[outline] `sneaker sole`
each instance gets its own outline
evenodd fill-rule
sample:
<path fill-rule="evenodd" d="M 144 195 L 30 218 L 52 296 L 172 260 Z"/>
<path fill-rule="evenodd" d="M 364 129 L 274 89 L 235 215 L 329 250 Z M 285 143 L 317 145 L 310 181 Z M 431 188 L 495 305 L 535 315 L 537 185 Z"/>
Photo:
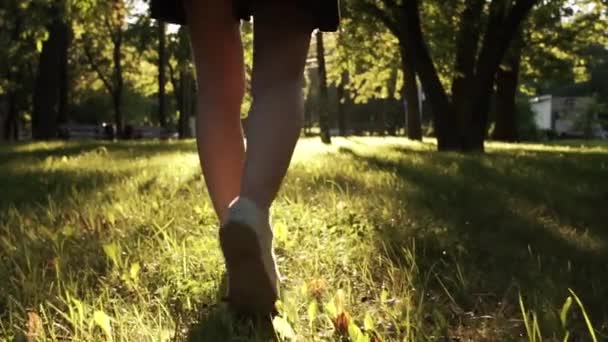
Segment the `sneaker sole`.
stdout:
<path fill-rule="evenodd" d="M 265 268 L 257 235 L 250 227 L 242 224 L 229 222 L 220 229 L 220 243 L 225 258 L 228 275 L 228 301 L 230 306 L 240 313 L 251 314 L 269 314 L 273 312 L 277 295 L 271 280 Z"/>

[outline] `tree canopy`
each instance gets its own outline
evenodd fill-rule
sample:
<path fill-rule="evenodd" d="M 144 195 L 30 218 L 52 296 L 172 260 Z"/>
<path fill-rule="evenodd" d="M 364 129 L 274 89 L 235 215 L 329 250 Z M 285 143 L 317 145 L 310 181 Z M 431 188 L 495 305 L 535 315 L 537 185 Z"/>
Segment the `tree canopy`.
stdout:
<path fill-rule="evenodd" d="M 482 150 L 487 137 L 503 140 L 518 140 L 516 99 L 551 93 L 590 96 L 606 101 L 607 19 L 607 2 L 599 0 L 461 0 L 453 1 L 423 0 L 353 0 L 342 2 L 343 19 L 338 32 L 323 35 L 322 57 L 315 44 L 311 50 L 309 68 L 326 67 L 320 78 L 327 78 L 328 87 L 326 100 L 317 100 L 325 91 L 308 91 L 308 101 L 327 104 L 313 107 L 318 113 L 312 116 L 328 122 L 327 129 L 338 125 L 342 134 L 349 132 L 348 123 L 363 110 L 373 117 L 382 117 L 384 128 L 390 124 L 384 113 L 388 108 L 400 108 L 400 118 L 410 139 L 422 139 L 423 129 L 437 137 L 439 150 Z M 193 114 L 195 83 L 186 30 L 159 24 L 149 17 L 145 3 L 138 0 L 87 1 L 64 0 L 7 0 L 0 4 L 0 44 L 8 48 L 0 50 L 0 120 L 3 140 L 11 140 L 28 131 L 37 139 L 55 139 L 58 125 L 69 122 L 98 124 L 105 121 L 114 125 L 119 135 L 126 125 L 156 125 L 185 132 L 187 117 Z M 251 72 L 251 23 L 242 29 L 246 49 L 247 75 Z M 317 87 L 323 84 L 315 76 L 307 79 Z M 250 101 L 247 96 L 242 112 L 246 112 Z"/>

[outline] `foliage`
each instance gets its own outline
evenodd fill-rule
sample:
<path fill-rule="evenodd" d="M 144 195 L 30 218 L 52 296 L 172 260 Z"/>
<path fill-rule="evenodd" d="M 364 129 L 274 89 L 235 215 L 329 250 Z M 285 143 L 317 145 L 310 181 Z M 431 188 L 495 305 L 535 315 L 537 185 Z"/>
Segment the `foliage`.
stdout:
<path fill-rule="evenodd" d="M 126 97 L 147 98 L 153 101 L 158 88 L 155 67 L 158 56 L 154 21 L 149 18 L 145 4 L 138 0 L 63 0 L 56 2 L 48 0 L 7 0 L 0 4 L 0 45 L 9 47 L 0 51 L 0 99 L 15 103 L 20 125 L 26 127 L 32 111 L 32 97 L 42 44 L 49 38 L 48 26 L 55 16 L 49 11 L 52 4 L 61 5 L 61 17 L 72 29 L 72 43 L 69 53 L 69 121 L 79 121 L 83 116 L 78 114 L 91 99 L 91 93 L 102 94 L 99 90 L 106 89 L 108 99 L 96 101 L 109 103 L 111 95 L 116 96 L 118 82 L 112 46 L 119 34 L 124 35 L 120 50 L 122 76 L 126 93 L 121 99 L 126 121 L 156 123 L 157 119 L 147 101 L 132 101 Z M 569 92 L 585 95 L 596 93 L 605 99 L 605 82 L 606 10 L 605 2 L 598 0 L 571 1 L 557 0 L 540 2 L 524 25 L 525 47 L 522 58 L 522 94 L 530 95 L 551 92 L 560 93 Z M 370 4 L 387 12 L 391 4 L 406 5 L 404 1 L 376 0 L 342 1 L 343 22 L 338 34 L 325 34 L 328 80 L 337 88 L 342 87 L 341 101 L 356 103 L 348 108 L 364 108 L 355 105 L 383 99 L 402 98 L 404 84 L 402 52 L 396 29 L 388 26 L 370 8 Z M 463 10 L 469 1 L 430 1 L 419 1 L 419 11 L 422 18 L 421 28 L 440 83 L 449 96 L 456 73 L 457 34 L 462 23 Z M 167 38 L 171 81 L 167 85 L 171 118 L 176 118 L 179 107 L 178 81 L 180 69 L 192 67 L 187 39 L 176 30 L 171 30 Z M 243 28 L 247 77 L 250 78 L 252 53 L 252 26 L 246 23 Z M 102 113 L 91 106 L 89 116 L 99 116 L 98 120 L 107 119 L 112 108 L 105 106 Z M 406 22 L 401 14 L 393 12 L 392 17 L 399 25 Z M 243 106 L 243 116 L 247 113 L 251 100 L 248 93 Z M 489 9 L 487 3 L 481 16 L 486 19 Z M 132 102 L 141 103 L 140 107 L 129 107 Z M 310 91 L 309 96 L 316 96 L 314 91 Z"/>
<path fill-rule="evenodd" d="M 591 56 L 588 49 L 595 45 L 606 46 L 608 42 L 605 33 L 608 22 L 608 18 L 603 13 L 606 5 L 598 1 L 591 0 L 579 3 L 575 8 L 570 1 L 557 1 L 543 2 L 532 14 L 525 27 L 526 45 L 523 56 L 522 85 L 522 90 L 525 94 L 536 95 L 547 94 L 564 87 L 564 85 L 586 81 L 591 77 L 591 66 L 597 63 L 597 56 Z"/>
<path fill-rule="evenodd" d="M 574 129 L 579 132 L 587 139 L 592 139 L 596 137 L 605 137 L 603 131 L 606 124 L 604 121 L 604 117 L 608 111 L 608 106 L 601 103 L 597 95 L 592 97 L 587 109 L 578 117 L 574 123 Z"/>
<path fill-rule="evenodd" d="M 355 103 L 365 103 L 374 98 L 398 98 L 402 88 L 403 80 L 400 69 L 400 60 L 397 40 L 381 23 L 364 13 L 356 13 L 359 15 L 352 18 L 347 17 L 342 20 L 340 31 L 335 38 L 336 51 L 328 63 L 328 80 L 333 84 L 338 85 L 343 82 L 346 90 Z"/>
<path fill-rule="evenodd" d="M 535 141 L 542 140 L 543 136 L 538 128 L 536 124 L 535 117 L 535 112 L 533 111 L 527 98 L 520 98 L 516 103 L 517 126 L 517 130 L 518 136 L 522 141 Z"/>

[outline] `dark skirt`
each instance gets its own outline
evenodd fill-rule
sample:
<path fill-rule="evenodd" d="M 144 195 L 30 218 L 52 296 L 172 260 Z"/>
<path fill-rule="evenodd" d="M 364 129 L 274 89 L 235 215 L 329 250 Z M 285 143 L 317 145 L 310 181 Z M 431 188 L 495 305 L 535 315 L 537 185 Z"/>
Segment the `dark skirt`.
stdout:
<path fill-rule="evenodd" d="M 337 30 L 340 18 L 339 4 L 339 0 L 310 0 L 306 1 L 302 1 L 302 10 L 311 12 L 315 19 L 316 28 L 326 32 L 333 32 Z M 151 17 L 171 23 L 185 25 L 186 21 L 185 11 L 181 0 L 151 0 Z M 233 0 L 235 3 L 235 20 L 249 20 L 253 14 L 252 3 L 254 0 Z"/>

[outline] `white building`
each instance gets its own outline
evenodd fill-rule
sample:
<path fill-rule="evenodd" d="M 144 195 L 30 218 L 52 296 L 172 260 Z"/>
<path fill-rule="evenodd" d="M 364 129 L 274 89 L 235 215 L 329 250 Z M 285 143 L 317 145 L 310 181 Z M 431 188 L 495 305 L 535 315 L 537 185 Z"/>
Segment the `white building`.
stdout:
<path fill-rule="evenodd" d="M 544 131 L 551 131 L 560 136 L 584 136 L 581 126 L 581 122 L 586 119 L 584 115 L 588 115 L 589 106 L 593 103 L 592 97 L 558 97 L 550 95 L 544 95 L 530 99 L 531 110 L 535 113 L 535 121 L 538 128 Z M 594 131 L 602 132 L 599 124 L 595 124 Z"/>

